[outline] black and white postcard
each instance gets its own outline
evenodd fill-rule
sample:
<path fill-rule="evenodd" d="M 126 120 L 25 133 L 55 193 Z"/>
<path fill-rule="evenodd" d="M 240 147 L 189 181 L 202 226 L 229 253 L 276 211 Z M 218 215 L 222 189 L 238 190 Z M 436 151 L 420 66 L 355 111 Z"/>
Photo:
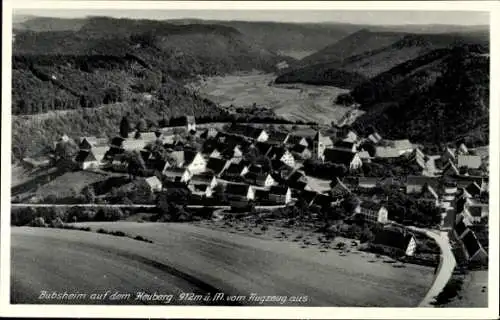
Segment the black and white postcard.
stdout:
<path fill-rule="evenodd" d="M 8 1 L 4 12 L 2 130 L 2 250 L 0 315 L 165 317 L 286 318 L 495 318 L 498 314 L 498 109 L 498 91 L 494 91 L 494 8 L 491 2 L 352 3 L 260 2 Z"/>

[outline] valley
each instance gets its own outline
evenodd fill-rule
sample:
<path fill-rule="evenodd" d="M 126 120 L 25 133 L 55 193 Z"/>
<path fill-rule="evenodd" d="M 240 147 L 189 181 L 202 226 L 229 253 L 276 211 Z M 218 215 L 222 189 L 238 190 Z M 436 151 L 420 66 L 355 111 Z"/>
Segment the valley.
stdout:
<path fill-rule="evenodd" d="M 331 86 L 317 86 L 302 84 L 273 84 L 276 74 L 266 73 L 259 73 L 249 74 L 243 74 L 212 77 L 205 77 L 201 80 L 189 84 L 188 87 L 215 102 L 226 109 L 232 106 L 236 108 L 252 108 L 254 103 L 257 107 L 264 107 L 272 109 L 277 115 L 291 121 L 315 122 L 324 125 L 329 125 L 333 122 L 339 124 L 342 120 L 353 108 L 341 106 L 334 103 L 338 95 L 349 91 Z M 362 111 L 353 110 L 357 116 L 362 115 Z"/>

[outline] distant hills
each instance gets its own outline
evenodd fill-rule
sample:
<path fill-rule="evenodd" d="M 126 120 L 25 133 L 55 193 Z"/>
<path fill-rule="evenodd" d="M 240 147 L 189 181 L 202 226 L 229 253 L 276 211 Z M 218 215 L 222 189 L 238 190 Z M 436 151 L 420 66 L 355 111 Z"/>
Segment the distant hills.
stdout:
<path fill-rule="evenodd" d="M 434 145 L 464 139 L 472 144 L 488 145 L 489 119 L 489 57 L 486 47 L 465 45 L 435 50 L 396 66 L 357 86 L 351 91 L 351 95 L 367 112 L 354 123 L 356 129 L 367 132 L 373 127 L 389 138 L 409 138 L 414 141 Z"/>

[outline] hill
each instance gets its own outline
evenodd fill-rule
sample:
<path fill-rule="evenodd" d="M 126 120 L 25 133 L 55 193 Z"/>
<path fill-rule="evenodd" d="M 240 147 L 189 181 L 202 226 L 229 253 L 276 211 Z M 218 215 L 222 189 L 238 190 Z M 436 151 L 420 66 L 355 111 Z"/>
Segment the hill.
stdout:
<path fill-rule="evenodd" d="M 481 32 L 439 34 L 411 34 L 388 32 L 374 32 L 366 30 L 361 30 L 322 50 L 298 62 L 298 68 L 287 70 L 277 78 L 277 82 L 298 82 L 311 83 L 318 82 L 310 77 L 324 79 L 320 84 L 340 86 L 342 88 L 352 88 L 359 84 L 359 77 L 372 78 L 400 64 L 413 59 L 437 49 L 469 44 L 488 45 L 489 37 L 488 33 Z M 340 79 L 329 80 L 325 73 L 335 73 L 340 72 L 354 74 L 351 78 L 345 76 Z"/>
<path fill-rule="evenodd" d="M 159 21 L 102 18 L 94 17 L 85 20 L 85 24 L 76 31 L 18 31 L 13 47 L 12 98 L 13 128 L 13 153 L 16 159 L 35 154 L 50 146 L 62 133 L 71 136 L 92 135 L 103 136 L 115 134 L 118 123 L 125 112 L 131 112 L 135 121 L 142 117 L 152 126 L 156 126 L 160 120 L 192 114 L 198 117 L 216 117 L 227 114 L 213 103 L 184 88 L 185 81 L 202 75 L 221 75 L 238 71 L 262 70 L 271 71 L 282 58 L 247 41 L 240 32 L 227 26 L 207 25 L 175 25 Z"/>
<path fill-rule="evenodd" d="M 478 144 L 488 144 L 489 104 L 489 56 L 485 46 L 457 46 L 452 48 L 438 49 L 399 65 L 354 88 L 351 93 L 352 98 L 367 112 L 354 123 L 356 129 L 367 132 L 373 126 L 388 138 L 408 138 L 417 142 L 439 144 L 465 138 L 471 142 Z"/>

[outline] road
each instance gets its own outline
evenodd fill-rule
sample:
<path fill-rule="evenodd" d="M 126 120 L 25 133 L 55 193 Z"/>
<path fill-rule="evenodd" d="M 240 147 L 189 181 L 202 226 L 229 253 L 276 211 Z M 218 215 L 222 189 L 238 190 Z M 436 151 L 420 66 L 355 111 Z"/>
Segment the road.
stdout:
<path fill-rule="evenodd" d="M 444 288 L 450 279 L 456 266 L 456 262 L 448 237 L 448 233 L 444 231 L 438 233 L 425 229 L 410 226 L 409 229 L 418 232 L 423 232 L 429 237 L 435 240 L 441 250 L 440 261 L 434 282 L 426 295 L 419 305 L 421 307 L 433 307 L 432 303 L 434 299 Z"/>
<path fill-rule="evenodd" d="M 82 301 L 54 301 L 39 299 L 40 291 L 56 292 L 102 293 L 108 291 L 134 294 L 141 291 L 178 295 L 182 292 L 195 292 L 199 294 L 222 292 L 228 295 L 249 295 L 254 292 L 259 295 L 288 296 L 307 296 L 307 302 L 290 302 L 286 305 L 327 306 L 405 307 L 417 306 L 431 284 L 433 276 L 430 268 L 410 266 L 402 270 L 383 263 L 370 263 L 358 255 L 339 256 L 335 250 L 324 253 L 315 248 L 301 249 L 298 245 L 274 240 L 265 240 L 186 224 L 138 223 L 117 222 L 113 223 L 84 223 L 95 229 L 100 227 L 110 230 L 121 230 L 133 236 L 140 234 L 155 242 L 151 244 L 126 238 L 88 232 L 69 230 L 20 227 L 12 227 L 12 256 L 11 291 L 12 303 L 82 303 Z M 107 301 L 93 301 L 86 298 L 83 303 L 150 303 L 136 300 Z M 246 305 L 254 305 L 249 300 L 237 302 Z M 171 304 L 184 304 L 189 302 L 176 300 Z M 280 304 L 269 302 L 262 305 L 275 306 Z"/>

